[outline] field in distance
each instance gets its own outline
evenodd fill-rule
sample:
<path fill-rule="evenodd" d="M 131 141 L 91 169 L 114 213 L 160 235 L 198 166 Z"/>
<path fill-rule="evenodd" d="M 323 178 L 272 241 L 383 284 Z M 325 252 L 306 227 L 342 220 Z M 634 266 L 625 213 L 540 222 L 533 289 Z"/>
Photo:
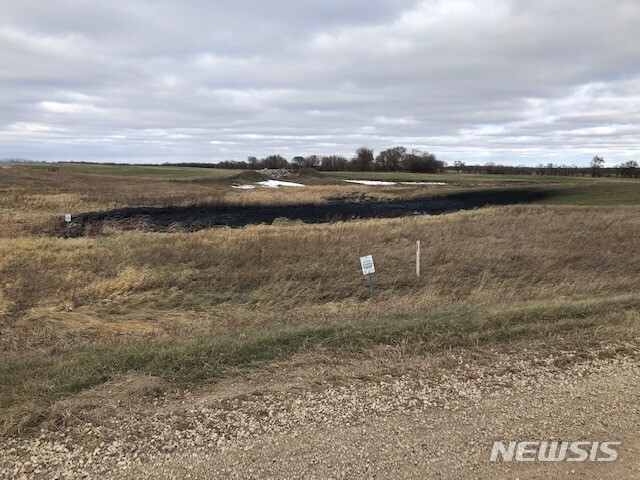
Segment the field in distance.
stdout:
<path fill-rule="evenodd" d="M 190 167 L 141 166 L 129 165 L 80 164 L 56 164 L 55 166 L 65 171 L 95 175 L 119 176 L 128 177 L 157 177 L 171 179 L 216 178 L 223 178 L 235 175 L 239 172 L 236 170 Z M 46 170 L 51 166 L 45 164 L 41 165 L 30 165 L 26 167 L 35 170 Z"/>
<path fill-rule="evenodd" d="M 636 179 L 625 179 L 614 177 L 607 177 L 595 178 L 587 176 L 525 175 L 515 175 L 448 173 L 434 174 L 402 172 L 321 172 L 319 175 L 338 180 L 373 180 L 407 182 L 445 182 L 453 184 L 486 184 L 490 185 L 506 183 L 583 183 L 606 182 L 634 182 Z M 194 167 L 117 165 L 93 164 L 55 164 L 65 171 L 95 175 L 143 177 L 157 177 L 169 179 L 221 178 L 232 177 L 247 171 L 241 170 Z M 47 170 L 50 166 L 43 163 L 26 167 L 36 170 Z"/>
<path fill-rule="evenodd" d="M 497 174 L 457 173 L 452 172 L 435 174 L 427 173 L 393 172 L 323 172 L 323 174 L 333 178 L 391 181 L 402 182 L 406 181 L 425 182 L 446 182 L 454 184 L 473 184 L 477 183 L 490 184 L 512 183 L 541 184 L 569 183 L 630 182 L 637 182 L 636 179 L 625 179 L 613 177 L 568 176 L 552 175 L 531 175 Z"/>

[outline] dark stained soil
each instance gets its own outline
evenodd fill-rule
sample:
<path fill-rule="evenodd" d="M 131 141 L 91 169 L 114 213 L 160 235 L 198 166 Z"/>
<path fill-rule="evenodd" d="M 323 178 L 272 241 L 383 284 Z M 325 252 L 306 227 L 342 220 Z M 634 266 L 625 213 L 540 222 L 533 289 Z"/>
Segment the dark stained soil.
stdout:
<path fill-rule="evenodd" d="M 271 223 L 277 219 L 299 220 L 308 223 L 320 223 L 372 218 L 389 218 L 413 215 L 435 215 L 491 205 L 502 205 L 534 202 L 546 197 L 550 192 L 544 190 L 532 188 L 498 189 L 476 190 L 466 192 L 428 197 L 420 199 L 380 201 L 367 199 L 355 201 L 348 198 L 334 199 L 322 204 L 271 205 L 267 206 L 200 205 L 188 206 L 148 207 L 127 208 L 98 212 L 81 213 L 75 217 L 70 231 L 72 236 L 99 234 L 101 227 L 106 221 L 124 229 L 142 229 L 159 232 L 180 230 L 193 231 L 219 226 L 240 227 L 253 224 Z M 61 224 L 60 235 L 66 234 L 66 227 Z"/>

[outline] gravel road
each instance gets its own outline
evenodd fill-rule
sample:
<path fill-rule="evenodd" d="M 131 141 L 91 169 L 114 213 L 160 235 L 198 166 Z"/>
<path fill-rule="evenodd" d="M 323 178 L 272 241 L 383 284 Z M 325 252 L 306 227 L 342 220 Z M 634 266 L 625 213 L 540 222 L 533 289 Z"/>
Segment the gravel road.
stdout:
<path fill-rule="evenodd" d="M 153 379 L 124 378 L 84 398 L 102 416 L 74 418 L 64 430 L 43 430 L 36 437 L 4 439 L 0 451 L 0 478 L 105 478 L 109 479 L 272 478 L 640 478 L 640 350 L 634 346 L 621 353 L 599 352 L 587 356 L 569 352 L 541 355 L 531 351 L 492 355 L 480 362 L 472 356 L 450 354 L 444 359 L 401 360 L 410 364 L 393 375 L 352 366 L 336 368 L 321 364 L 295 368 L 282 367 L 253 376 L 247 375 L 192 392 L 165 391 L 155 398 L 147 394 L 153 390 Z M 617 441 L 618 460 L 612 462 L 489 462 L 491 448 L 494 441 Z M 131 382 L 146 386 L 146 394 L 140 402 L 128 402 L 121 394 Z"/>

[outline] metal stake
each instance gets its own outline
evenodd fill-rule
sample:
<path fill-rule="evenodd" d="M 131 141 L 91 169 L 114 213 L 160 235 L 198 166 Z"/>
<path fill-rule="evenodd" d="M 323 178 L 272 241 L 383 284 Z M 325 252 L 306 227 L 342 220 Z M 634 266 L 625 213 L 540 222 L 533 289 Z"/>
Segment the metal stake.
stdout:
<path fill-rule="evenodd" d="M 367 277 L 370 285 L 371 293 L 372 298 L 375 298 L 375 287 L 372 275 L 370 272 L 368 275 L 367 273 Z"/>

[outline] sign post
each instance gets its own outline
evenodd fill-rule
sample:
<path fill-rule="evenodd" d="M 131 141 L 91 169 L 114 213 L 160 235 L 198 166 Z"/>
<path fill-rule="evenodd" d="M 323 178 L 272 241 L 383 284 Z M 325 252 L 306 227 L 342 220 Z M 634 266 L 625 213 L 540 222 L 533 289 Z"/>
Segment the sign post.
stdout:
<path fill-rule="evenodd" d="M 416 274 L 419 278 L 420 274 L 420 257 L 421 253 L 420 246 L 421 243 L 420 240 L 417 240 L 416 245 Z"/>
<path fill-rule="evenodd" d="M 70 228 L 72 217 L 71 213 L 66 213 L 65 216 L 65 220 L 67 227 L 67 238 L 71 237 L 70 236 Z"/>
<path fill-rule="evenodd" d="M 367 276 L 370 285 L 371 293 L 372 298 L 375 298 L 375 287 L 372 274 L 375 273 L 375 269 L 373 259 L 371 254 L 366 256 L 360 257 L 360 261 L 363 275 Z"/>

